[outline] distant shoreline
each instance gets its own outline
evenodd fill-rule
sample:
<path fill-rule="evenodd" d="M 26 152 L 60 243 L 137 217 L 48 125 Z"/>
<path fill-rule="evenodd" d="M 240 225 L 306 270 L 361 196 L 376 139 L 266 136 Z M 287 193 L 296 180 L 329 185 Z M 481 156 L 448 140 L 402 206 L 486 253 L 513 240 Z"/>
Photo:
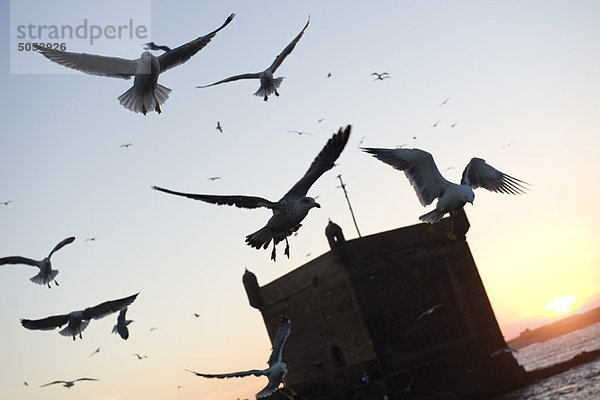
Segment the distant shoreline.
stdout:
<path fill-rule="evenodd" d="M 551 339 L 586 327 L 600 322 L 600 306 L 581 314 L 576 314 L 532 330 L 528 329 L 520 333 L 518 337 L 507 341 L 508 346 L 518 349 L 528 346 L 535 343 L 546 341 Z"/>

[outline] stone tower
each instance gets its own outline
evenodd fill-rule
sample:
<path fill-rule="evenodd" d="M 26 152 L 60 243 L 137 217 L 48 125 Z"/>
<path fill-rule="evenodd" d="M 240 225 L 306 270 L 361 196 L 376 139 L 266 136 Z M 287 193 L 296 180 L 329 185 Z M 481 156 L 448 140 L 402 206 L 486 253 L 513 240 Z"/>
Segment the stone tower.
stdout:
<path fill-rule="evenodd" d="M 368 399 L 425 398 L 438 396 L 461 399 L 481 399 L 517 385 L 524 377 L 524 371 L 509 352 L 491 357 L 495 350 L 506 346 L 465 238 L 470 224 L 462 210 L 455 217 L 454 226 L 455 240 L 449 240 L 446 234 L 450 227 L 449 217 L 434 226 L 433 232 L 428 231 L 428 225 L 420 224 L 346 241 L 340 227 L 330 221 L 325 231 L 332 250 L 260 288 L 253 273 L 246 271 L 243 280 L 251 306 L 260 310 L 272 341 L 277 331 L 280 315 L 287 315 L 292 322 L 292 331 L 284 348 L 283 357 L 289 368 L 286 383 L 300 394 L 299 399 Z M 434 312 L 423 314 L 434 306 Z"/>

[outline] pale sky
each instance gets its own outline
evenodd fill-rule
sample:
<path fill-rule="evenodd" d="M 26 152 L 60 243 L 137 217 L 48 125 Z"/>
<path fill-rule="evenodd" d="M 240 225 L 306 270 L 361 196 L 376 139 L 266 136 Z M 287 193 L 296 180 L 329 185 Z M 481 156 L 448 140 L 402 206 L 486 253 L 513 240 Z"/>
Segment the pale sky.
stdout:
<path fill-rule="evenodd" d="M 371 147 L 416 147 L 431 152 L 444 177 L 457 182 L 471 157 L 481 157 L 499 170 L 533 184 L 530 193 L 519 197 L 475 190 L 475 203 L 465 208 L 472 227 L 466 237 L 505 338 L 515 337 L 525 327 L 550 321 L 545 305 L 559 296 L 576 295 L 576 306 L 587 305 L 600 286 L 600 212 L 596 204 L 598 197 L 600 102 L 600 4 L 596 1 L 314 1 L 292 2 L 260 1 L 181 2 L 151 1 L 151 41 L 175 47 L 216 29 L 233 12 L 236 18 L 191 60 L 159 76 L 159 83 L 173 89 L 160 114 L 137 115 L 123 108 L 116 98 L 132 86 L 132 81 L 92 76 L 57 66 L 58 74 L 10 74 L 10 50 L 18 44 L 10 39 L 9 1 L 2 0 L 2 12 L 2 133 L 0 137 L 0 202 L 14 201 L 0 208 L 0 256 L 19 255 L 42 259 L 60 240 L 73 235 L 78 239 L 52 256 L 60 286 L 49 289 L 28 281 L 38 271 L 29 266 L 9 265 L 0 270 L 1 365 L 0 400 L 65 399 L 65 392 L 80 400 L 157 399 L 249 399 L 267 383 L 265 378 L 208 381 L 185 372 L 186 368 L 213 374 L 265 367 L 271 346 L 260 313 L 249 306 L 241 279 L 245 267 L 254 272 L 262 286 L 329 250 L 323 231 L 329 218 L 341 226 L 349 240 L 357 236 L 336 176 L 342 173 L 363 236 L 418 223 L 418 217 L 434 207 L 422 207 L 404 175 L 357 149 L 358 142 Z M 150 185 L 197 193 L 258 195 L 276 201 L 301 177 L 332 134 L 349 123 L 354 129 L 337 167 L 327 173 L 308 191 L 323 207 L 311 210 L 297 236 L 290 239 L 291 259 L 284 258 L 281 244 L 276 264 L 269 260 L 270 251 L 253 250 L 244 243 L 245 236 L 263 227 L 272 212 L 213 205 L 152 191 Z M 19 324 L 21 318 L 36 319 L 80 309 L 141 292 L 129 309 L 130 337 L 126 342 L 110 333 L 117 315 L 93 321 L 76 342 L 53 331 L 28 331 Z M 310 14 L 310 24 L 296 48 L 275 74 L 285 77 L 277 96 L 266 102 L 254 95 L 259 81 L 238 81 L 203 89 L 196 88 L 235 74 L 263 71 L 304 26 Z M 78 40 L 69 45 L 68 51 L 138 58 L 145 40 L 130 45 L 116 44 L 114 52 Z M 40 384 L 81 377 L 99 378 L 98 382 L 80 382 L 70 389 Z M 43 69 L 55 66 L 39 54 L 27 55 Z M 373 82 L 374 72 L 388 71 L 392 78 Z M 131 353 L 148 354 L 148 358 L 138 361 Z M 314 135 L 295 135 L 287 130 L 307 131 Z M 89 356 L 100 345 L 100 354 Z M 224 133 L 215 129 L 218 120 Z"/>

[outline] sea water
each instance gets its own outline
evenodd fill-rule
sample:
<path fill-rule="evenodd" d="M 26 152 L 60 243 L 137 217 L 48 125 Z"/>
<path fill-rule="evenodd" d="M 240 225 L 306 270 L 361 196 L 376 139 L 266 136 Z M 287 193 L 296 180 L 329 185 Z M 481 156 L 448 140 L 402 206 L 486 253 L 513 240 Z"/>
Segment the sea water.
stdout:
<path fill-rule="evenodd" d="M 519 399 L 540 400 L 568 399 L 595 400 L 600 400 L 600 359 L 579 366 L 560 374 L 555 375 L 519 390 L 493 399 L 496 400 L 515 400 Z M 600 322 L 582 329 L 540 343 L 536 343 L 521 349 L 513 354 L 519 363 L 528 371 L 544 367 L 565 361 L 582 352 L 600 349 Z"/>

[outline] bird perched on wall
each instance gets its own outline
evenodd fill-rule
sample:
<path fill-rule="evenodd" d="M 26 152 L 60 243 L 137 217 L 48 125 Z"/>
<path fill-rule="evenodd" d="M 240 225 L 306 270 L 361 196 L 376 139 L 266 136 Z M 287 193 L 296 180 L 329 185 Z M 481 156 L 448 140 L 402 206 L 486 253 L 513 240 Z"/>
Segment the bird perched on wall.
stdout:
<path fill-rule="evenodd" d="M 136 298 L 139 293 L 117 300 L 107 301 L 98 305 L 80 310 L 71 312 L 67 314 L 51 316 L 43 319 L 35 320 L 21 319 L 21 324 L 26 328 L 32 330 L 51 330 L 61 327 L 66 324 L 68 325 L 58 333 L 64 336 L 72 336 L 74 341 L 77 335 L 82 338 L 81 332 L 86 328 L 92 319 L 100 319 L 123 309 L 131 304 Z"/>
<path fill-rule="evenodd" d="M 172 90 L 157 83 L 159 74 L 185 62 L 207 45 L 218 32 L 231 22 L 235 14 L 231 14 L 222 26 L 210 33 L 164 53 L 157 58 L 146 50 L 138 59 L 127 59 L 89 54 L 65 52 L 38 45 L 34 43 L 33 47 L 47 58 L 56 63 L 88 74 L 126 79 L 134 78 L 134 83 L 132 87 L 118 98 L 122 106 L 136 113 L 141 112 L 145 115 L 149 111 L 161 112 L 160 105 L 164 103 Z"/>
<path fill-rule="evenodd" d="M 281 316 L 280 325 L 272 347 L 272 352 L 268 361 L 269 368 L 262 370 L 255 369 L 246 371 L 223 374 L 204 374 L 189 370 L 186 370 L 198 376 L 206 378 L 216 378 L 220 379 L 238 377 L 244 377 L 252 375 L 257 376 L 266 376 L 268 379 L 268 385 L 255 395 L 257 399 L 268 397 L 277 390 L 282 383 L 293 395 L 297 394 L 293 390 L 285 385 L 284 380 L 288 370 L 286 365 L 282 360 L 282 353 L 283 347 L 291 331 L 291 322 L 286 316 Z M 282 391 L 279 392 L 286 397 L 293 400 L 293 398 Z"/>
<path fill-rule="evenodd" d="M 40 269 L 40 273 L 29 279 L 34 283 L 42 285 L 46 284 L 50 288 L 50 282 L 53 280 L 56 285 L 59 285 L 55 278 L 59 271 L 52 268 L 51 257 L 54 253 L 66 245 L 72 243 L 75 239 L 75 237 L 69 237 L 57 244 L 47 257 L 42 260 L 33 260 L 25 257 L 15 256 L 0 258 L 0 265 L 11 264 L 24 264 L 37 267 Z"/>
<path fill-rule="evenodd" d="M 75 382 L 82 381 L 98 381 L 98 379 L 92 378 L 80 378 L 70 381 L 63 381 L 61 380 L 48 383 L 40 386 L 40 387 L 44 387 L 49 386 L 55 384 L 63 384 L 63 386 L 67 388 L 71 388 L 74 384 Z"/>
<path fill-rule="evenodd" d="M 310 188 L 322 174 L 331 169 L 347 143 L 352 126 L 348 125 L 345 129 L 341 129 L 329 139 L 325 146 L 317 156 L 305 174 L 279 201 L 275 202 L 259 197 L 236 195 L 218 195 L 196 194 L 178 192 L 152 185 L 153 189 L 167 193 L 203 201 L 219 205 L 234 205 L 238 207 L 251 209 L 265 206 L 273 211 L 273 215 L 268 221 L 265 227 L 246 237 L 246 243 L 250 246 L 258 249 L 262 248 L 266 249 L 272 240 L 274 246 L 270 257 L 274 262 L 276 258 L 276 246 L 282 239 L 286 241 L 285 255 L 289 257 L 289 244 L 287 238 L 301 227 L 300 223 L 307 215 L 310 209 L 314 207 L 320 208 L 320 204 L 316 202 L 314 198 L 305 196 Z"/>
<path fill-rule="evenodd" d="M 127 340 L 129 336 L 129 331 L 127 326 L 134 321 L 126 319 L 126 313 L 129 307 L 124 307 L 119 313 L 117 320 L 117 324 L 112 328 L 112 333 L 118 333 L 123 340 Z"/>
<path fill-rule="evenodd" d="M 273 62 L 268 68 L 261 72 L 255 73 L 248 73 L 232 76 L 208 85 L 202 86 L 195 86 L 198 88 L 205 88 L 223 83 L 245 79 L 260 79 L 260 88 L 253 94 L 256 96 L 263 97 L 264 101 L 268 101 L 268 96 L 274 94 L 279 97 L 278 89 L 283 79 L 283 77 L 274 78 L 273 75 L 285 59 L 293 50 L 305 31 L 309 24 L 310 18 L 309 19 L 304 27 L 300 32 L 274 60 Z"/>
<path fill-rule="evenodd" d="M 437 222 L 447 213 L 454 215 L 453 211 L 461 209 L 466 203 L 473 203 L 475 197 L 473 189 L 481 187 L 494 192 L 510 194 L 522 194 L 527 192 L 527 183 L 504 173 L 492 167 L 480 158 L 472 158 L 463 172 L 460 184 L 456 184 L 448 181 L 441 175 L 430 153 L 419 149 L 403 149 L 363 148 L 361 149 L 396 169 L 403 171 L 416 192 L 418 198 L 423 206 L 430 205 L 437 197 L 438 201 L 434 210 L 419 217 L 420 220 L 430 224 Z M 447 233 L 450 239 L 456 238 L 452 231 Z"/>

